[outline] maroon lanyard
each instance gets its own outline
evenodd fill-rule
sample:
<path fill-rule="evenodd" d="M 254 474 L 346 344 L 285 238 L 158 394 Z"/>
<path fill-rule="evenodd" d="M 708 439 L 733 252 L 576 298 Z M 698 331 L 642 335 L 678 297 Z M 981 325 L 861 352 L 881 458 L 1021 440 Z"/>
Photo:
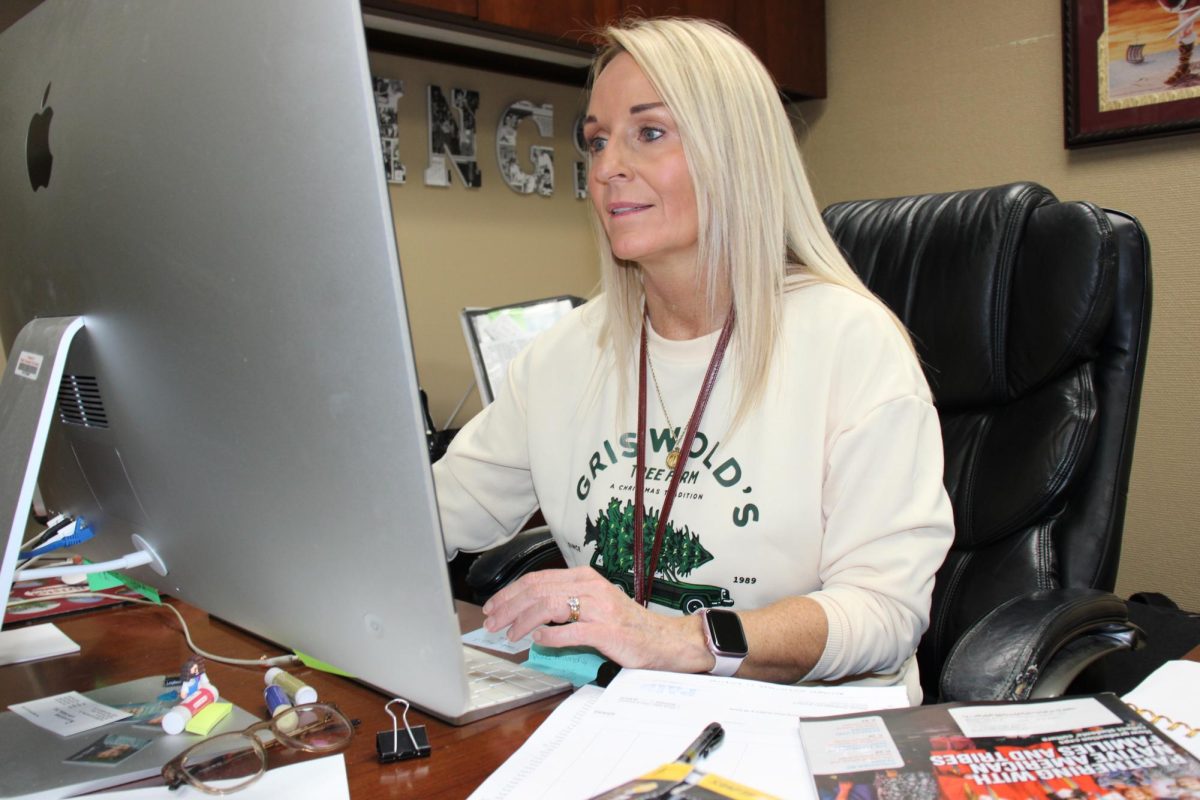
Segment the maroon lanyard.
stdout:
<path fill-rule="evenodd" d="M 717 342 L 682 441 L 679 445 L 679 458 L 674 468 L 658 519 L 648 570 L 644 556 L 644 527 L 645 507 L 644 500 L 647 387 L 648 340 L 647 325 L 644 317 L 641 336 L 638 396 L 638 430 L 636 450 L 636 497 L 634 519 L 634 600 L 644 607 L 648 605 L 666 526 L 679 482 L 689 456 L 692 443 L 707 405 L 733 329 L 735 314 L 731 308 Z"/>

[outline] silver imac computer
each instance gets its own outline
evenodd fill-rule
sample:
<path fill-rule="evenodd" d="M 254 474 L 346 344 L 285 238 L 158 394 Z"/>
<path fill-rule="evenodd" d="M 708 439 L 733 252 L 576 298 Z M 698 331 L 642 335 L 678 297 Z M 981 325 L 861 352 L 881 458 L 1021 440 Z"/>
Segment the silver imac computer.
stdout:
<path fill-rule="evenodd" d="M 48 507 L 86 518 L 98 535 L 79 549 L 98 563 L 148 552 L 130 575 L 286 647 L 315 656 L 445 719 L 460 722 L 485 714 L 473 705 L 446 566 L 358 3 L 354 0 L 48 0 L 0 35 L 0 338 L 10 351 L 0 388 L 1 493 L 17 524 L 3 519 L 4 580 L 11 580 L 22 504 L 27 504 L 26 465 L 41 422 L 15 402 L 61 367 L 63 391 L 53 410 L 38 482 Z M 47 344 L 72 341 L 60 359 Z"/>
<path fill-rule="evenodd" d="M 496 389 L 506 374 L 509 362 L 537 335 L 550 327 L 575 307 L 584 303 L 582 298 L 564 295 L 489 308 L 465 308 L 459 313 L 482 403 L 487 405 L 494 401 Z"/>

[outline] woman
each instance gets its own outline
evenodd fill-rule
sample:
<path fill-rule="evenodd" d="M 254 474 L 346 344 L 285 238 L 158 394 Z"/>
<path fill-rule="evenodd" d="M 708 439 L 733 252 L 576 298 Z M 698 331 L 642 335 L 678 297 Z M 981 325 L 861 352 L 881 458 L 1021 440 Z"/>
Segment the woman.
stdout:
<path fill-rule="evenodd" d="M 952 514 L 942 483 L 940 430 L 925 381 L 902 327 L 847 267 L 822 223 L 802 168 L 791 128 L 770 76 L 745 45 L 715 25 L 695 20 L 655 19 L 607 29 L 609 45 L 596 61 L 584 132 L 590 150 L 589 189 L 599 227 L 604 293 L 536 340 L 513 364 L 495 403 L 464 427 L 434 471 L 449 551 L 482 550 L 504 541 L 540 506 L 570 568 L 525 575 L 485 604 L 486 627 L 551 646 L 591 646 L 623 666 L 722 674 L 783 682 L 854 679 L 907 685 L 915 702 L 921 698 L 913 653 L 927 622 L 933 579 L 952 538 Z"/>

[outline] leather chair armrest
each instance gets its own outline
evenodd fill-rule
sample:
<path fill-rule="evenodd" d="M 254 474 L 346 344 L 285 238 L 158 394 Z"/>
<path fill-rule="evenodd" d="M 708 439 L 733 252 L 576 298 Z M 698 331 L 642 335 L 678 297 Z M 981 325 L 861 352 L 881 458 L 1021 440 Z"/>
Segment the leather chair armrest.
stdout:
<path fill-rule="evenodd" d="M 466 575 L 466 584 L 471 591 L 475 602 L 482 604 L 497 591 L 528 572 L 555 566 L 566 566 L 548 527 L 543 526 L 522 531 L 505 543 L 482 553 L 473 561 Z"/>
<path fill-rule="evenodd" d="M 1020 700 L 1061 695 L 1076 675 L 1095 660 L 1112 651 L 1136 649 L 1143 643 L 1142 631 L 1130 622 L 1126 602 L 1112 594 L 1095 589 L 1064 588 L 1034 592 L 1008 601 L 979 620 L 958 640 L 944 664 L 939 684 L 942 701 Z"/>

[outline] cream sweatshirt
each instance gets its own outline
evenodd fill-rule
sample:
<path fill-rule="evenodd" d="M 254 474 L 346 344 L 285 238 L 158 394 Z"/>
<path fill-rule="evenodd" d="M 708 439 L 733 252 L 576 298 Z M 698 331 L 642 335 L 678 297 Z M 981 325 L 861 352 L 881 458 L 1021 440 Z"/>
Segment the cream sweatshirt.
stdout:
<path fill-rule="evenodd" d="M 814 283 L 786 294 L 782 339 L 766 392 L 753 412 L 731 433 L 737 348 L 732 342 L 679 483 L 650 607 L 667 613 L 691 611 L 702 605 L 736 610 L 758 608 L 789 595 L 807 595 L 820 604 L 830 623 L 824 653 L 805 680 L 905 684 L 914 703 L 921 699 L 913 651 L 928 623 L 933 580 L 953 538 L 952 510 L 942 482 L 943 461 L 939 423 L 924 375 L 893 322 L 879 305 L 841 287 Z M 589 302 L 539 337 L 513 361 L 495 402 L 464 426 L 434 470 L 448 555 L 486 549 L 507 540 L 539 506 L 569 566 L 590 565 L 631 592 L 629 543 L 635 475 L 637 363 L 624 365 L 629 395 L 621 399 L 613 358 L 597 344 L 601 307 Z M 667 340 L 650 331 L 650 353 L 663 401 L 648 378 L 645 500 L 649 516 L 656 519 L 670 476 L 665 456 L 689 418 L 718 333 L 687 341 Z"/>

